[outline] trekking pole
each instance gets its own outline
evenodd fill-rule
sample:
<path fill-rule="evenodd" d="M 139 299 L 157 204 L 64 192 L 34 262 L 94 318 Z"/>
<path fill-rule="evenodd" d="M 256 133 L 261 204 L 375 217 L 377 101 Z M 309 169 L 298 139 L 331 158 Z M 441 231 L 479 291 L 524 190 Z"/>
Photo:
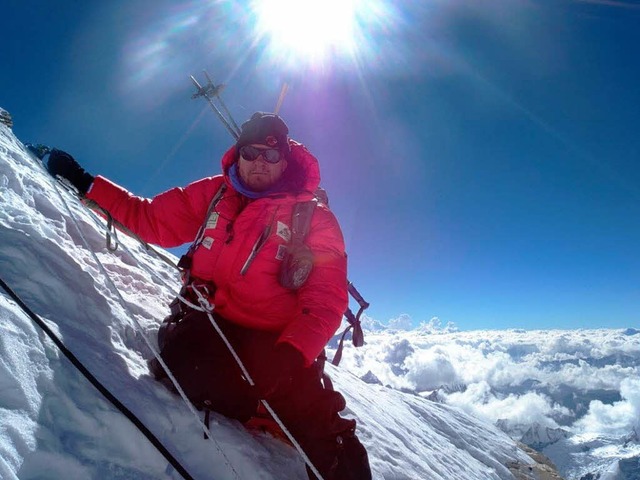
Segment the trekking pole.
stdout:
<path fill-rule="evenodd" d="M 255 382 L 242 361 L 224 333 L 219 326 L 212 314 L 214 307 L 209 301 L 195 286 L 192 290 L 198 298 L 199 307 L 180 297 L 180 299 L 188 305 L 200 311 L 206 312 L 209 319 L 212 325 L 224 343 L 236 362 L 245 378 L 251 387 L 256 387 Z M 259 400 L 285 434 L 294 447 L 298 452 L 305 463 L 318 480 L 324 480 L 320 473 L 311 461 L 300 445 L 270 405 L 266 399 Z"/>

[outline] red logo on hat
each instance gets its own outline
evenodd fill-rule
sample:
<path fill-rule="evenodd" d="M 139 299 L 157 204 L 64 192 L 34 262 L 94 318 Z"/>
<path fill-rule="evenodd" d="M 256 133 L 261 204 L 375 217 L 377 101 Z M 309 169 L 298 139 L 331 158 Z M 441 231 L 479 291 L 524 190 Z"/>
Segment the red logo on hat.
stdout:
<path fill-rule="evenodd" d="M 271 136 L 267 136 L 265 140 L 265 144 L 270 147 L 273 147 L 277 145 L 278 143 L 277 138 L 273 136 L 269 135 Z"/>

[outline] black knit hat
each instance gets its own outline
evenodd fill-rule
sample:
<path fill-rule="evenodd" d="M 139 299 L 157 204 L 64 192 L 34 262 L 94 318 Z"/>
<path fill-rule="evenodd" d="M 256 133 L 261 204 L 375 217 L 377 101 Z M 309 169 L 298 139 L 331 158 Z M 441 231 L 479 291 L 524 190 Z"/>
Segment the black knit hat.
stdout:
<path fill-rule="evenodd" d="M 287 137 L 289 130 L 282 118 L 275 114 L 262 112 L 257 112 L 252 115 L 250 119 L 242 124 L 241 129 L 241 133 L 236 145 L 238 149 L 245 145 L 254 144 L 261 144 L 284 151 L 289 151 L 288 137 Z"/>

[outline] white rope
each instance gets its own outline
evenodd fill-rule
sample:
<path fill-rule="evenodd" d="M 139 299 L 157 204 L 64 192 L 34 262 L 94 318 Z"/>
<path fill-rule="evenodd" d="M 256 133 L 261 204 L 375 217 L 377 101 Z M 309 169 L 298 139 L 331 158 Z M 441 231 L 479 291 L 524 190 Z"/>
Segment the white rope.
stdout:
<path fill-rule="evenodd" d="M 250 386 L 255 387 L 255 383 L 235 349 L 231 344 L 228 339 L 215 320 L 212 314 L 215 306 L 209 302 L 208 297 L 202 294 L 196 285 L 192 285 L 191 290 L 197 295 L 199 305 L 195 304 L 179 293 L 175 294 L 180 301 L 189 307 L 195 310 L 206 313 L 212 325 L 228 349 L 247 380 Z M 265 408 L 284 433 L 318 480 L 323 480 L 322 476 L 299 444 L 267 401 L 262 398 L 261 402 Z M 159 354 L 152 348 L 154 355 L 179 391 L 189 406 L 191 405 L 174 377 Z M 153 271 L 140 262 L 138 262 L 139 265 L 158 280 L 168 286 L 164 280 Z M 118 244 L 123 247 L 134 259 L 136 257 L 127 248 L 123 243 Z M 211 436 L 209 431 L 205 426 L 205 433 Z M 208 293 L 206 286 L 203 286 L 204 290 Z"/>
<path fill-rule="evenodd" d="M 178 294 L 177 297 L 180 301 L 194 310 L 203 311 L 202 308 L 195 304 L 191 302 L 180 294 Z"/>
<path fill-rule="evenodd" d="M 229 350 L 250 386 L 255 388 L 255 383 L 236 351 L 229 341 L 227 337 L 221 329 L 212 314 L 214 306 L 209 302 L 208 298 L 204 295 L 193 285 L 192 290 L 197 295 L 200 308 L 195 309 L 206 313 L 212 325 Z M 266 399 L 259 400 L 275 421 L 298 452 L 306 464 L 314 474 L 318 480 L 323 480 L 322 476 L 311 461 L 295 438 L 287 428 L 279 417 L 270 405 Z"/>
<path fill-rule="evenodd" d="M 208 297 L 204 295 L 198 290 L 197 286 L 192 284 L 190 289 L 197 295 L 199 305 L 195 304 L 179 293 L 174 294 L 180 301 L 189 307 L 195 310 L 206 313 L 212 325 L 228 349 L 247 380 L 250 386 L 255 387 L 255 383 L 235 349 L 231 344 L 228 339 L 215 320 L 212 314 L 215 306 L 209 302 Z M 265 408 L 284 433 L 318 480 L 323 480 L 322 476 L 299 444 L 267 401 L 262 398 L 261 402 Z M 180 394 L 188 405 L 191 406 L 191 404 L 176 380 L 159 354 L 157 354 L 154 348 L 150 346 L 155 357 L 165 371 Z M 138 261 L 137 263 L 146 271 L 170 288 L 158 274 Z M 125 250 L 130 255 L 135 258 L 132 252 L 128 250 L 124 244 L 119 243 Z M 202 423 L 205 433 L 212 438 L 208 428 Z M 208 294 L 206 286 L 203 286 L 206 292 Z"/>
<path fill-rule="evenodd" d="M 171 292 L 174 297 L 179 295 L 178 290 L 175 289 L 175 285 L 171 285 L 156 272 L 152 269 L 148 267 L 143 263 L 137 260 L 136 256 L 124 243 L 120 243 L 116 236 L 117 247 L 122 249 L 138 262 L 136 264 L 144 270 L 155 279 L 155 281 L 165 286 Z M 176 265 L 172 264 L 169 260 L 159 255 L 157 251 L 147 248 L 146 244 L 141 239 L 134 236 L 132 231 L 131 235 L 127 235 L 127 231 L 124 231 L 125 235 L 135 240 L 144 247 L 143 251 L 149 256 L 156 259 L 159 259 L 175 269 L 177 269 Z M 110 231 L 103 217 L 98 215 L 91 205 L 85 205 L 92 214 L 90 216 L 97 228 L 104 228 L 110 237 Z M 115 233 L 116 226 L 112 226 Z M 109 242 L 107 239 L 107 246 Z M 111 251 L 108 246 L 107 249 Z"/>
<path fill-rule="evenodd" d="M 119 290 L 110 277 L 104 266 L 91 247 L 83 233 L 76 218 L 64 197 L 58 187 L 56 180 L 50 177 L 49 173 L 45 172 L 47 177 L 51 178 L 51 181 L 56 192 L 66 209 L 86 248 L 91 254 L 99 269 L 102 273 L 106 281 L 114 291 L 122 307 L 134 323 L 145 342 L 166 373 L 179 394 L 205 433 L 212 439 L 216 450 L 223 457 L 225 465 L 233 472 L 234 478 L 240 480 L 240 476 L 231 463 L 219 444 L 211 433 L 207 425 L 205 425 L 197 411 L 190 401 L 164 361 L 148 337 L 144 333 L 142 327 L 127 305 Z M 43 170 L 44 170 L 44 164 L 37 162 Z"/>

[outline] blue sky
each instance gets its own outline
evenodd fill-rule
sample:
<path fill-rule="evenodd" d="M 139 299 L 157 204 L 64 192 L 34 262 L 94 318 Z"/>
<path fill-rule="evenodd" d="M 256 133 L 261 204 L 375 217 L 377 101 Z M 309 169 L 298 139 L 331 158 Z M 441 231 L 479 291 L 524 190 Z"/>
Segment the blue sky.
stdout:
<path fill-rule="evenodd" d="M 92 174 L 102 174 L 144 197 L 219 172 L 219 159 L 232 139 L 202 101 L 189 99 L 193 91 L 188 75 L 208 70 L 215 80 L 227 84 L 223 97 L 238 122 L 257 110 L 273 111 L 284 81 L 290 86 L 281 110 L 293 137 L 306 144 L 320 161 L 324 185 L 343 228 L 350 258 L 350 277 L 371 305 L 369 315 L 384 322 L 406 312 L 416 324 L 435 316 L 464 328 L 637 327 L 640 298 L 640 134 L 640 66 L 636 49 L 640 42 L 640 3 L 628 1 L 546 0 L 392 2 L 370 0 L 359 13 L 354 43 L 346 50 L 336 46 L 327 55 L 305 55 L 262 30 L 263 24 L 246 2 L 214 1 L 97 2 L 53 2 L 25 0 L 3 7 L 3 45 L 0 51 L 0 105 L 14 115 L 14 131 L 23 142 L 43 142 L 71 152 Z M 285 25 L 300 38 L 339 30 L 336 19 L 289 19 Z"/>

